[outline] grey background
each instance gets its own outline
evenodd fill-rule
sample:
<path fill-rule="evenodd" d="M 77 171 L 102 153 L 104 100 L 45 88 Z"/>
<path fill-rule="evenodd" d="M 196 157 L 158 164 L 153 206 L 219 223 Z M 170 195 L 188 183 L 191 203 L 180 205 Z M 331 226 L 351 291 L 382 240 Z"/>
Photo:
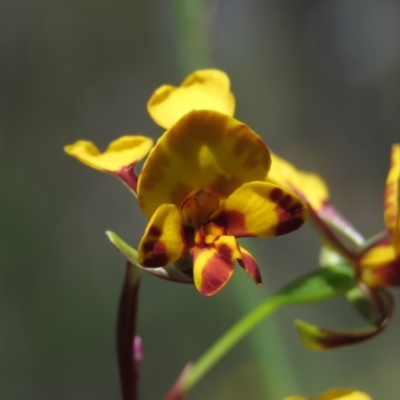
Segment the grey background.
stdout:
<path fill-rule="evenodd" d="M 34 399 L 119 399 L 119 391 L 114 348 L 115 312 L 124 271 L 123 260 L 107 241 L 103 231 L 112 229 L 136 246 L 147 222 L 130 194 L 118 181 L 78 164 L 62 153 L 62 146 L 81 138 L 93 140 L 103 149 L 112 139 L 126 133 L 141 133 L 157 138 L 162 132 L 148 117 L 145 105 L 152 91 L 162 83 L 180 84 L 189 67 L 217 67 L 229 72 L 237 102 L 236 116 L 261 134 L 271 149 L 305 169 L 318 171 L 328 182 L 334 202 L 367 237 L 383 229 L 382 200 L 391 144 L 400 140 L 400 5 L 397 1 L 359 0 L 293 0 L 207 1 L 203 22 L 206 27 L 210 61 L 196 65 L 196 54 L 182 64 L 173 2 L 162 0 L 135 1 L 119 0 L 3 0 L 0 4 L 0 317 L 0 398 L 5 400 Z M 368 391 L 378 400 L 397 400 L 400 389 L 399 316 L 398 311 L 386 332 L 362 345 L 324 353 L 309 352 L 300 345 L 292 322 L 296 317 L 333 328 L 362 326 L 362 322 L 342 298 L 328 303 L 284 310 L 245 339 L 189 394 L 188 399 L 263 399 L 265 385 L 276 385 L 277 399 L 295 389 L 278 368 L 285 356 L 300 394 L 311 396 L 333 386 L 352 386 Z M 192 287 L 177 285 L 146 276 L 143 283 L 138 327 L 146 343 L 141 385 L 141 399 L 160 399 L 188 359 L 195 359 L 229 326 L 270 292 L 317 266 L 319 238 L 309 225 L 296 233 L 279 239 L 245 242 L 257 255 L 266 285 L 259 289 L 238 269 L 229 285 L 215 297 L 203 299 Z M 279 352 L 273 338 L 279 335 L 284 352 Z"/>

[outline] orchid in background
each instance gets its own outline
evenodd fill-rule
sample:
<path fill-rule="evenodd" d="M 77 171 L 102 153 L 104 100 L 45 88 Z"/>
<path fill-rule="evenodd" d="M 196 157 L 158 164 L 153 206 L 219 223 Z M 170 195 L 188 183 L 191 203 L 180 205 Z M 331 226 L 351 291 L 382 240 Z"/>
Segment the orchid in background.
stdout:
<path fill-rule="evenodd" d="M 358 391 L 351 389 L 332 389 L 316 397 L 310 398 L 303 397 L 299 396 L 293 396 L 287 397 L 282 400 L 373 400 L 370 396 L 363 392 Z"/>

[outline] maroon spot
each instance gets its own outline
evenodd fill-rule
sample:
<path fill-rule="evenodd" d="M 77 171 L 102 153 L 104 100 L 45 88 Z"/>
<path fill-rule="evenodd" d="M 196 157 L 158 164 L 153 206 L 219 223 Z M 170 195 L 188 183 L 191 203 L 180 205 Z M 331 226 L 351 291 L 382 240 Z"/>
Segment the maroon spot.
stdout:
<path fill-rule="evenodd" d="M 152 225 L 149 229 L 148 234 L 153 236 L 157 238 L 159 238 L 162 234 L 162 233 L 161 229 L 160 229 L 154 225 Z"/>
<path fill-rule="evenodd" d="M 223 211 L 211 221 L 221 227 L 226 229 L 226 234 L 231 235 L 237 237 L 250 236 L 247 230 L 245 223 L 245 216 L 241 213 L 237 211 L 229 210 L 231 211 Z"/>
<path fill-rule="evenodd" d="M 282 222 L 279 222 L 276 228 L 275 227 L 275 232 L 277 236 L 282 235 L 289 233 L 298 229 L 302 226 L 305 221 L 303 218 L 299 217 L 295 217 Z"/>
<path fill-rule="evenodd" d="M 168 257 L 166 251 L 166 247 L 164 243 L 151 240 L 143 244 L 143 249 L 146 254 L 146 256 L 143 262 L 144 267 L 154 268 L 168 265 Z"/>
<path fill-rule="evenodd" d="M 275 202 L 278 202 L 279 199 L 282 198 L 283 194 L 283 190 L 281 188 L 275 187 L 270 193 L 270 199 Z"/>
<path fill-rule="evenodd" d="M 270 193 L 270 199 L 277 203 L 276 210 L 278 217 L 279 222 L 275 230 L 276 235 L 281 235 L 286 234 L 295 230 L 301 227 L 305 221 L 303 216 L 304 210 L 304 205 L 293 198 L 289 193 L 285 193 L 281 188 L 274 188 Z"/>

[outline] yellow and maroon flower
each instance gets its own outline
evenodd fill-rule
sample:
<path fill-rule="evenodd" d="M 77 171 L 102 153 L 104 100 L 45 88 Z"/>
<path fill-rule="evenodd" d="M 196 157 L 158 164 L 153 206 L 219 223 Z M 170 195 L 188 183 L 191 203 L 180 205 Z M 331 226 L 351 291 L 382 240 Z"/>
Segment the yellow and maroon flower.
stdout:
<path fill-rule="evenodd" d="M 383 235 L 372 242 L 361 252 L 358 264 L 361 280 L 371 287 L 392 286 L 400 286 L 400 144 L 395 144 L 392 147 L 390 168 L 386 182 L 384 198 L 384 218 L 386 227 L 386 231 Z"/>
<path fill-rule="evenodd" d="M 138 249 L 138 262 L 146 268 L 165 266 L 172 263 L 192 274 L 197 289 L 204 295 L 212 295 L 225 285 L 233 273 L 233 267 L 236 259 L 257 284 L 262 282 L 257 264 L 253 257 L 237 243 L 236 237 L 270 237 L 284 234 L 299 228 L 306 219 L 307 209 L 298 196 L 264 180 L 270 167 L 270 153 L 260 137 L 247 126 L 226 114 L 210 110 L 198 110 L 187 113 L 162 135 L 146 160 L 139 178 L 137 191 L 140 207 L 150 219 Z"/>
<path fill-rule="evenodd" d="M 136 191 L 137 179 L 134 169 L 136 165 L 150 150 L 153 144 L 152 139 L 144 136 L 134 135 L 129 136 L 127 135 L 117 139 L 112 142 L 102 154 L 91 141 L 80 140 L 64 147 L 64 151 L 69 155 L 75 158 L 82 163 L 90 167 L 106 173 L 114 175 L 121 179 L 131 190 Z"/>
<path fill-rule="evenodd" d="M 299 396 L 290 396 L 285 398 L 284 400 L 373 400 L 370 396 L 363 392 L 357 390 L 351 389 L 332 389 L 316 397 L 310 398 Z"/>

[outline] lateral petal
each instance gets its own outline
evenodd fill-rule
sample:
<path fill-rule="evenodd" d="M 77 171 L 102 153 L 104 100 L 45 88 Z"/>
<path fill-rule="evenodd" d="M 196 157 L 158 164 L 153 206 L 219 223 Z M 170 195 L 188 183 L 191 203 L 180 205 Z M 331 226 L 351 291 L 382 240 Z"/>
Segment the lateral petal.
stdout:
<path fill-rule="evenodd" d="M 297 195 L 282 188 L 267 182 L 253 181 L 244 184 L 231 194 L 222 206 L 211 216 L 211 220 L 215 223 L 225 228 L 228 235 L 239 237 L 249 236 L 266 237 L 276 236 L 288 233 L 301 227 L 306 220 L 308 215 L 308 211 L 307 207 L 300 199 Z"/>
<path fill-rule="evenodd" d="M 105 172 L 114 173 L 119 172 L 122 168 L 130 166 L 141 160 L 150 150 L 153 144 L 152 139 L 144 136 L 123 136 L 110 143 L 110 144 L 102 154 L 99 150 L 92 142 L 88 141 L 80 140 L 70 145 L 64 146 L 64 151 L 68 154 L 89 167 Z"/>
<path fill-rule="evenodd" d="M 394 248 L 397 254 L 400 254 L 400 144 L 392 145 L 391 162 L 389 173 L 386 182 L 384 202 L 384 217 L 386 226 Z"/>
<path fill-rule="evenodd" d="M 186 250 L 186 246 L 184 236 L 184 217 L 181 211 L 175 206 L 171 204 L 164 204 L 159 207 L 151 218 L 147 226 L 144 234 L 139 244 L 138 251 L 138 261 L 142 266 L 150 268 L 165 266 L 172 263 L 180 258 Z"/>
<path fill-rule="evenodd" d="M 139 203 L 144 213 L 150 217 L 155 210 L 162 204 L 174 204 L 179 207 L 191 196 L 202 190 L 218 199 L 225 198 L 245 182 L 264 179 L 269 167 L 270 161 L 269 151 L 260 137 L 247 126 L 231 117 L 214 111 L 201 110 L 190 112 L 183 117 L 160 138 L 147 159 L 140 174 L 137 188 Z"/>
<path fill-rule="evenodd" d="M 235 100 L 233 95 L 230 91 L 230 82 L 228 76 L 222 71 L 215 69 L 205 69 L 196 71 L 187 77 L 179 87 L 175 87 L 170 85 L 164 85 L 160 87 L 154 92 L 147 105 L 148 112 L 156 123 L 164 128 L 168 129 L 184 115 L 193 110 L 199 110 L 204 109 L 217 111 L 233 117 L 235 106 Z"/>
<path fill-rule="evenodd" d="M 190 250 L 193 257 L 194 264 L 193 271 L 195 285 L 199 292 L 206 296 L 211 296 L 221 289 L 228 281 L 233 274 L 234 264 L 235 260 L 240 258 L 241 254 L 237 243 L 234 237 L 230 236 L 221 236 L 211 245 L 207 245 L 203 248 L 195 246 Z"/>

